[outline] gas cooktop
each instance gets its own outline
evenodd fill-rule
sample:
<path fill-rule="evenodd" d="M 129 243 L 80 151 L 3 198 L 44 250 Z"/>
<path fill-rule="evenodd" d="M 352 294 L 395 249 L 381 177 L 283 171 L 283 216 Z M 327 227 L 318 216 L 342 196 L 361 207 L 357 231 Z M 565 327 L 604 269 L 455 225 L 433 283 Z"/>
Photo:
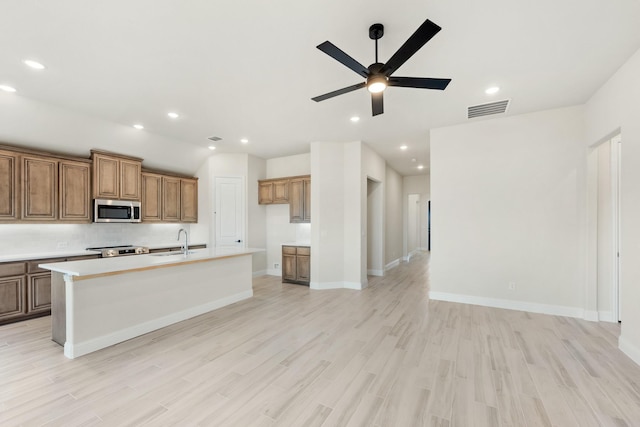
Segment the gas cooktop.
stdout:
<path fill-rule="evenodd" d="M 102 257 L 113 257 L 127 255 L 133 255 L 148 254 L 149 252 L 148 247 L 128 245 L 121 245 L 117 246 L 112 246 L 98 247 L 86 248 L 89 250 L 100 251 Z"/>

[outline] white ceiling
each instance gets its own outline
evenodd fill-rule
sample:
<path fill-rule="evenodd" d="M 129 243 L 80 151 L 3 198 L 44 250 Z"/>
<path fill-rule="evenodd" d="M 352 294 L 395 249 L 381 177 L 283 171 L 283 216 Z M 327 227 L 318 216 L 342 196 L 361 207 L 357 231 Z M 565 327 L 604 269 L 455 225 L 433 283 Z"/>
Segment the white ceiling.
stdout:
<path fill-rule="evenodd" d="M 230 2 L 207 0 L 56 0 L 4 0 L 0 2 L 0 84 L 10 83 L 20 91 L 15 94 L 127 125 L 139 122 L 150 132 L 200 146 L 208 146 L 207 136 L 221 136 L 217 152 L 246 152 L 265 158 L 308 152 L 310 141 L 365 141 L 403 175 L 421 174 L 415 167 L 419 162 L 428 165 L 428 129 L 465 122 L 467 106 L 510 97 L 509 115 L 584 103 L 640 45 L 640 3 L 636 0 L 395 0 L 342 0 L 250 0 Z M 391 87 L 385 93 L 385 114 L 371 118 L 370 96 L 364 89 L 319 103 L 309 98 L 362 81 L 359 76 L 314 47 L 327 39 L 367 66 L 374 61 L 374 43 L 368 37 L 368 27 L 378 21 L 385 25 L 385 34 L 379 43 L 381 61 L 385 62 L 427 17 L 444 29 L 393 75 L 453 78 L 445 92 Z M 27 58 L 39 60 L 48 67 L 42 73 L 26 68 L 21 61 Z M 497 95 L 487 96 L 483 91 L 493 84 L 503 88 Z M 182 118 L 171 121 L 165 113 L 177 110 Z M 349 122 L 352 114 L 362 117 L 357 124 Z M 238 142 L 243 136 L 251 140 L 246 146 Z M 405 153 L 398 149 L 403 143 L 410 147 Z"/>

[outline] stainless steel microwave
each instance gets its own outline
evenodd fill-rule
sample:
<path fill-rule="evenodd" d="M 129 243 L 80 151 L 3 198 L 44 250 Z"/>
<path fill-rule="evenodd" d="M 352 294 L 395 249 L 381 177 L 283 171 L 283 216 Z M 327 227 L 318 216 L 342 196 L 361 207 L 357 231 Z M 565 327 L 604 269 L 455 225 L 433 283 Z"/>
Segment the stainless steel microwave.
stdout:
<path fill-rule="evenodd" d="M 94 199 L 94 222 L 99 223 L 136 223 L 141 222 L 141 203 L 136 201 L 111 200 L 103 199 Z"/>

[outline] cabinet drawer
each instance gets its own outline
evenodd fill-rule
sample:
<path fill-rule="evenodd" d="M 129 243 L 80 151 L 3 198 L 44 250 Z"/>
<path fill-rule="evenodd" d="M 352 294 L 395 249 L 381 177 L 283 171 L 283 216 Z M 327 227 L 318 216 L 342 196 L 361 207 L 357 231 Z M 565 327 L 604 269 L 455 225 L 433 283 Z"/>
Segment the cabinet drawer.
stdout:
<path fill-rule="evenodd" d="M 297 254 L 300 255 L 310 255 L 310 247 L 297 247 Z"/>
<path fill-rule="evenodd" d="M 67 256 L 66 261 L 77 261 L 91 259 L 97 259 L 101 258 L 101 256 L 97 254 L 93 254 L 91 255 L 87 255 L 68 257 Z M 57 262 L 59 262 L 63 261 L 61 258 L 60 261 Z"/>
<path fill-rule="evenodd" d="M 49 270 L 43 269 L 37 266 L 40 264 L 46 264 L 51 263 L 62 262 L 66 261 L 66 258 L 55 258 L 51 259 L 40 259 L 27 262 L 28 267 L 27 270 L 29 274 L 36 273 L 42 273 L 49 272 Z"/>
<path fill-rule="evenodd" d="M 283 246 L 282 249 L 282 253 L 285 254 L 290 254 L 295 255 L 296 253 L 296 247 L 292 246 Z"/>
<path fill-rule="evenodd" d="M 22 275 L 26 273 L 26 264 L 23 262 L 11 262 L 5 263 L 0 264 L 0 277 L 9 276 L 13 276 Z"/>

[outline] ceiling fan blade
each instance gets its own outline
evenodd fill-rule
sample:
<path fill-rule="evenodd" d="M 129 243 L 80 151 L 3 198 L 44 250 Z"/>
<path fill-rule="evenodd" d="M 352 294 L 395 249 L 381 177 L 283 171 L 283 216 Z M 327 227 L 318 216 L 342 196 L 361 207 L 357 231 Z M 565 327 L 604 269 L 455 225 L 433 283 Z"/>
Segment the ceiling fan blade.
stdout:
<path fill-rule="evenodd" d="M 311 99 L 317 102 L 319 102 L 330 98 L 350 92 L 359 89 L 366 87 L 366 83 L 364 82 L 358 84 L 350 86 L 331 92 L 312 98 Z"/>
<path fill-rule="evenodd" d="M 380 93 L 373 93 L 371 94 L 372 100 L 372 115 L 375 116 L 381 114 L 383 114 L 383 92 L 378 92 Z"/>
<path fill-rule="evenodd" d="M 369 73 L 368 68 L 361 64 L 329 41 L 326 41 L 317 46 L 317 48 L 338 61 L 352 70 L 363 77 L 368 77 Z"/>
<path fill-rule="evenodd" d="M 441 30 L 441 27 L 427 19 L 396 52 L 382 68 L 381 72 L 387 76 L 389 76 L 401 66 L 434 36 Z"/>
<path fill-rule="evenodd" d="M 388 84 L 390 86 L 405 87 L 414 88 L 431 89 L 444 90 L 448 85 L 451 81 L 451 79 L 427 78 L 403 77 L 389 77 Z"/>

